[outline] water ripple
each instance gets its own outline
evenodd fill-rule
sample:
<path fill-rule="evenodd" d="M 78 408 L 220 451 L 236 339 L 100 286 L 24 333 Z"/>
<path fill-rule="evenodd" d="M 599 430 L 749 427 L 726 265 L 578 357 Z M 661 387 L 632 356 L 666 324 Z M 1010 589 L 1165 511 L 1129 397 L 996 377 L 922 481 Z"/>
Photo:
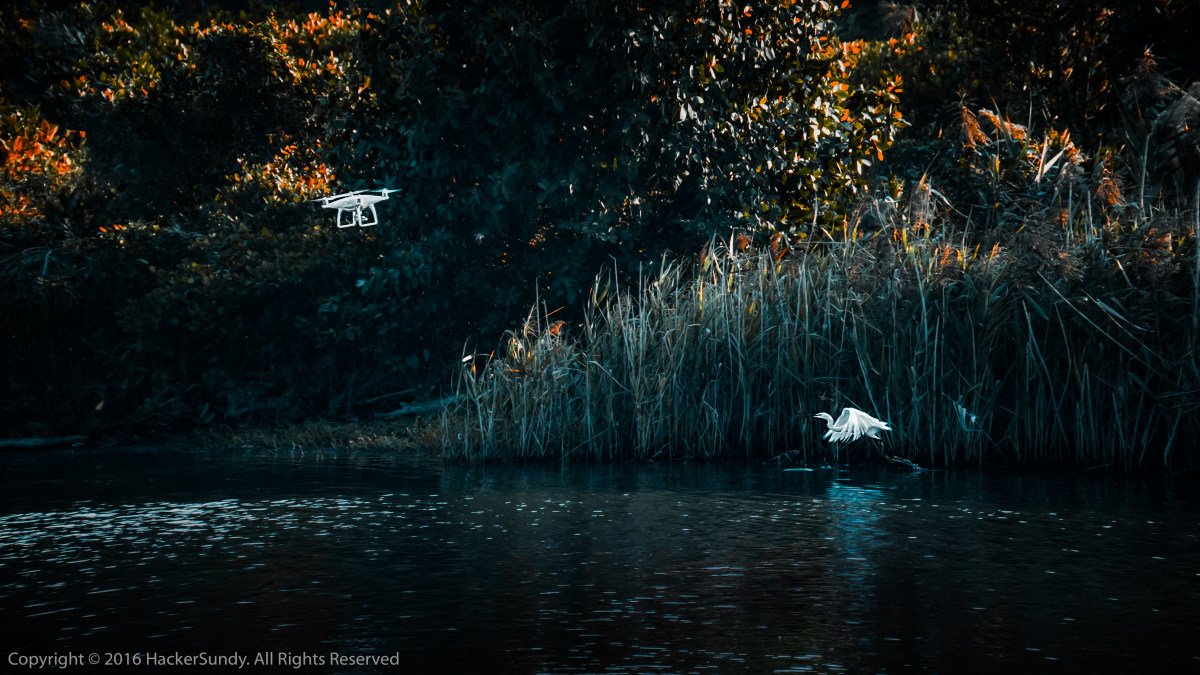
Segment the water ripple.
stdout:
<path fill-rule="evenodd" d="M 45 649 L 297 649 L 404 651 L 415 665 L 550 672 L 961 670 L 984 655 L 999 667 L 1028 670 L 1055 659 L 1075 669 L 1191 665 L 1200 654 L 1190 634 L 1199 608 L 1200 510 L 1193 495 L 1120 482 L 962 473 L 913 476 L 835 472 L 789 473 L 762 467 L 449 468 L 405 458 L 329 452 L 267 457 L 233 453 L 113 454 L 0 460 L 6 498 L 0 511 L 0 605 L 5 641 Z"/>

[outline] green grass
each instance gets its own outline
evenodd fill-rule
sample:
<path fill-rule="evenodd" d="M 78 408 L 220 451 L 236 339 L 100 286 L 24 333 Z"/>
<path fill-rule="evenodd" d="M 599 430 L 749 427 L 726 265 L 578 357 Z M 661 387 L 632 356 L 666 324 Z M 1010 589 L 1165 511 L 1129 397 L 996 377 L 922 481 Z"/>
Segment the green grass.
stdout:
<path fill-rule="evenodd" d="M 242 428 L 214 427 L 198 430 L 193 435 L 194 440 L 202 445 L 221 448 L 236 447 L 296 450 L 320 450 L 338 448 L 401 451 L 435 450 L 441 445 L 440 426 L 427 417 L 411 417 L 400 420 L 374 421 L 369 423 L 316 420 L 279 428 L 253 426 Z"/>
<path fill-rule="evenodd" d="M 609 276 L 598 282 L 582 325 L 562 327 L 535 309 L 521 329 L 511 332 L 491 357 L 477 356 L 466 364 L 458 387 L 464 401 L 446 411 L 442 420 L 444 454 L 451 459 L 597 461 L 744 458 L 815 462 L 832 458 L 815 413 L 853 405 L 889 421 L 894 431 L 885 434 L 886 452 L 926 464 L 1038 463 L 1183 468 L 1196 466 L 1197 455 L 1181 455 L 1185 440 L 1199 434 L 1200 379 L 1195 354 L 1200 314 L 1196 291 L 1200 268 L 1194 244 L 1200 213 L 1162 212 L 1094 223 L 1091 206 L 1075 206 L 1002 237 L 979 237 L 967 231 L 926 234 L 902 211 L 874 235 L 816 241 L 784 255 L 767 250 L 736 251 L 732 242 L 712 246 L 693 263 L 666 263 L 634 289 L 621 288 Z M 877 451 L 867 440 L 853 446 L 856 456 Z"/>

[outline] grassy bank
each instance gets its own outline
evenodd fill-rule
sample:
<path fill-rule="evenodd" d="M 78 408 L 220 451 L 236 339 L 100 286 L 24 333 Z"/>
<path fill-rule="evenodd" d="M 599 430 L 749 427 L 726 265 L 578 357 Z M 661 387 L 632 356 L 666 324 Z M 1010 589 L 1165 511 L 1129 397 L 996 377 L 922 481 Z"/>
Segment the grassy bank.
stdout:
<path fill-rule="evenodd" d="M 440 425 L 430 418 L 410 417 L 403 420 L 376 421 L 370 422 L 316 420 L 282 427 L 247 426 L 238 428 L 226 427 L 209 427 L 194 431 L 189 440 L 208 447 L 219 448 L 235 447 L 253 449 L 298 450 L 356 449 L 394 451 L 432 451 L 440 445 Z"/>
<path fill-rule="evenodd" d="M 855 405 L 891 422 L 886 451 L 926 464 L 1041 463 L 1184 468 L 1197 460 L 1178 454 L 1184 441 L 1200 432 L 1195 410 L 1200 399 L 1200 378 L 1195 355 L 1200 299 L 1196 293 L 1200 264 L 1193 242 L 1200 214 L 1180 211 L 1136 212 L 1096 225 L 1091 207 L 1077 202 L 1053 221 L 1031 222 L 1002 238 L 964 230 L 919 235 L 912 202 L 893 211 L 887 225 L 871 234 L 816 241 L 787 252 L 779 245 L 755 249 L 735 240 L 709 247 L 695 263 L 666 264 L 636 292 L 598 282 L 585 323 L 571 328 L 536 311 L 490 355 L 468 358 L 459 385 L 464 401 L 443 415 L 446 455 L 464 460 L 525 459 L 590 460 L 777 457 L 813 462 L 832 456 L 814 413 Z M 865 440 L 855 452 L 874 452 Z"/>

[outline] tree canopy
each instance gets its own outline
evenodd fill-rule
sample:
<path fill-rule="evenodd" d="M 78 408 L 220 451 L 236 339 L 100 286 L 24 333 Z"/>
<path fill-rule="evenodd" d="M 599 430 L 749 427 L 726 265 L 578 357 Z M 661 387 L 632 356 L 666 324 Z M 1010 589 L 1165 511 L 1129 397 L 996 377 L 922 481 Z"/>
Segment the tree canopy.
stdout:
<path fill-rule="evenodd" d="M 250 3 L 28 4 L 0 8 L 0 59 L 10 66 L 0 80 L 0 272 L 8 290 L 0 301 L 8 366 L 0 390 L 4 426 L 40 419 L 78 425 L 115 423 L 167 427 L 213 421 L 351 413 L 407 396 L 439 379 L 469 339 L 488 345 L 536 299 L 568 313 L 587 295 L 597 272 L 609 264 L 632 274 L 669 252 L 692 255 L 712 237 L 734 232 L 792 242 L 854 230 L 853 214 L 865 201 L 912 185 L 946 149 L 937 144 L 954 96 L 982 96 L 1023 111 L 1032 98 L 1062 114 L 1048 121 L 1099 136 L 1119 125 L 1112 93 L 1142 55 L 1145 35 L 1122 32 L 1126 14 L 1085 3 L 960 4 L 922 20 L 916 11 L 864 32 L 849 3 L 812 0 L 613 2 L 607 0 L 464 2 L 431 1 L 280 7 Z M 374 230 L 337 230 L 310 198 L 379 185 L 395 188 Z M 1185 42 L 1176 26 L 1195 10 L 1163 0 L 1144 6 L 1166 49 Z M 1026 48 L 1002 35 L 1011 22 L 1030 39 Z M 911 122 L 928 134 L 897 147 Z M 1057 136 L 1043 145 L 1061 151 L 1070 141 Z"/>

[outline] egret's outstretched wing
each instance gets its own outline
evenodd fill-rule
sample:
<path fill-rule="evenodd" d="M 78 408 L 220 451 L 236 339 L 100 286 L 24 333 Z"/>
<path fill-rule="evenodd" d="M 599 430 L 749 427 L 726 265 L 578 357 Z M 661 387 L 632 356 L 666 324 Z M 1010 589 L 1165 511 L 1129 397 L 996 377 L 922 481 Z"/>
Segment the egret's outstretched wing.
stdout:
<path fill-rule="evenodd" d="M 828 435 L 829 439 L 836 442 L 845 441 L 853 441 L 864 435 L 878 439 L 880 431 L 891 429 L 886 423 L 862 411 L 852 408 L 844 408 L 841 414 Z"/>
<path fill-rule="evenodd" d="M 855 429 L 857 433 L 878 439 L 880 431 L 891 431 L 890 426 L 885 422 L 857 409 L 850 409 L 851 415 L 851 421 L 847 424 Z"/>
<path fill-rule="evenodd" d="M 844 407 L 834 424 L 834 427 L 839 429 L 844 428 L 856 412 L 860 412 L 852 408 Z"/>
<path fill-rule="evenodd" d="M 824 437 L 833 442 L 842 442 L 854 440 L 859 436 L 847 430 L 847 426 L 851 419 L 852 413 L 852 409 L 848 408 L 843 408 L 842 412 L 836 420 L 830 423 L 829 428 Z"/>

